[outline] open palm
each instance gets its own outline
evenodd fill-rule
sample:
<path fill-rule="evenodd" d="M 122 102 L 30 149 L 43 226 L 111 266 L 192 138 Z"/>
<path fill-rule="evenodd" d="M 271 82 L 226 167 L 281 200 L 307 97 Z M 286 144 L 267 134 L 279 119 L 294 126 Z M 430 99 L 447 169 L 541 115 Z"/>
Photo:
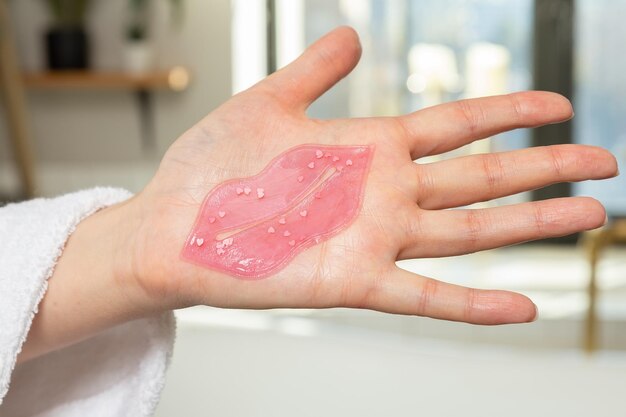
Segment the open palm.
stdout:
<path fill-rule="evenodd" d="M 356 34 L 349 28 L 338 28 L 314 44 L 298 60 L 225 103 L 184 134 L 169 148 L 155 177 L 138 198 L 144 211 L 132 258 L 137 281 L 150 297 L 172 308 L 199 304 L 239 308 L 306 307 L 356 307 L 484 324 L 523 322 L 535 318 L 535 307 L 528 298 L 511 292 L 475 290 L 444 283 L 407 272 L 394 265 L 397 259 L 452 256 L 536 239 L 567 234 L 601 226 L 605 219 L 604 209 L 597 201 L 587 198 L 558 199 L 496 208 L 444 210 L 540 187 L 556 182 L 603 178 L 616 175 L 615 158 L 600 148 L 566 145 L 495 154 L 476 155 L 428 164 L 414 164 L 413 159 L 438 154 L 506 130 L 563 121 L 571 117 L 571 106 L 566 99 L 553 93 L 531 92 L 444 104 L 396 118 L 313 120 L 304 115 L 308 105 L 351 71 L 359 59 L 360 48 Z M 295 146 L 310 143 L 326 145 L 376 145 L 359 215 L 349 228 L 326 241 L 303 251 L 275 275 L 256 281 L 243 280 L 181 260 L 179 256 L 206 195 L 218 184 L 228 179 L 255 175 L 279 154 Z"/>

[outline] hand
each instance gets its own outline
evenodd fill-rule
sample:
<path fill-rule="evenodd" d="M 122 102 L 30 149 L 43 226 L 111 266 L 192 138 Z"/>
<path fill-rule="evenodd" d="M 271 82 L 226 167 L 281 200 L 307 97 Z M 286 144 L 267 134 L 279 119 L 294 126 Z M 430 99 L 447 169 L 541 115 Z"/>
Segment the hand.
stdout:
<path fill-rule="evenodd" d="M 414 164 L 415 159 L 452 150 L 475 140 L 515 128 L 530 127 L 567 120 L 573 115 L 569 101 L 558 95 L 539 91 L 444 104 L 401 117 L 335 120 L 314 120 L 304 115 L 308 105 L 351 71 L 359 59 L 360 48 L 356 34 L 349 28 L 338 28 L 314 44 L 295 62 L 225 103 L 178 139 L 168 151 L 154 179 L 139 197 L 143 213 L 132 258 L 133 276 L 153 301 L 174 308 L 197 304 L 238 308 L 306 307 L 353 307 L 484 324 L 525 322 L 535 318 L 535 306 L 528 298 L 511 292 L 468 289 L 405 272 L 394 264 L 397 259 L 454 256 L 530 240 L 564 235 L 601 226 L 605 220 L 604 208 L 591 198 L 567 198 L 488 209 L 443 210 L 533 189 L 557 182 L 605 178 L 616 174 L 616 161 L 607 151 L 590 146 L 566 145 L 470 156 L 429 164 Z M 354 145 L 371 144 L 377 145 L 366 186 L 362 210 L 354 223 L 342 233 L 297 255 L 285 268 L 269 278 L 250 282 L 179 260 L 180 252 L 206 195 L 216 185 L 230 178 L 254 176 L 273 158 L 287 149 L 306 143 Z"/>
<path fill-rule="evenodd" d="M 526 322 L 535 319 L 535 305 L 525 296 L 510 292 L 469 289 L 406 272 L 395 265 L 397 259 L 452 256 L 596 228 L 605 222 L 605 211 L 598 201 L 588 198 L 565 198 L 496 208 L 445 210 L 562 182 L 607 178 L 617 174 L 614 156 L 597 147 L 566 145 L 470 156 L 429 164 L 415 164 L 413 160 L 446 152 L 473 141 L 515 128 L 538 126 L 567 120 L 573 115 L 569 101 L 558 95 L 539 91 L 448 103 L 400 117 L 332 120 L 317 120 L 306 117 L 307 106 L 352 70 L 360 57 L 360 46 L 354 30 L 340 27 L 311 46 L 293 63 L 225 103 L 184 134 L 168 150 L 155 177 L 143 192 L 126 202 L 101 211 L 82 222 L 67 242 L 19 360 L 25 360 L 77 341 L 120 322 L 163 310 L 200 304 L 237 308 L 308 307 L 352 307 L 483 324 Z M 376 146 L 360 213 L 350 227 L 328 240 L 302 252 L 275 275 L 256 281 L 246 281 L 180 260 L 180 254 L 205 197 L 218 184 L 228 179 L 256 175 L 270 160 L 289 148 L 308 143 Z"/>

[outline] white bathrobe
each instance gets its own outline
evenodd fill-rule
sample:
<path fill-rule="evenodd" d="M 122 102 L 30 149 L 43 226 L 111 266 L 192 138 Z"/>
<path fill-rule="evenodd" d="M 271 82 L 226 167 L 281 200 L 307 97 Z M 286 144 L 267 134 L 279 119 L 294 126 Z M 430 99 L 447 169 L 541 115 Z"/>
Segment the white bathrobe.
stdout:
<path fill-rule="evenodd" d="M 38 305 L 46 292 L 47 284 L 66 241 L 79 222 L 97 210 L 129 198 L 131 194 L 125 190 L 109 188 L 97 188 L 50 199 L 37 199 L 0 208 L 0 417 L 62 416 L 66 417 L 103 416 L 151 416 L 154 412 L 163 386 L 175 335 L 174 315 L 170 312 L 157 317 L 133 321 L 108 330 L 80 343 L 51 353 L 16 366 L 16 358 L 26 338 Z"/>

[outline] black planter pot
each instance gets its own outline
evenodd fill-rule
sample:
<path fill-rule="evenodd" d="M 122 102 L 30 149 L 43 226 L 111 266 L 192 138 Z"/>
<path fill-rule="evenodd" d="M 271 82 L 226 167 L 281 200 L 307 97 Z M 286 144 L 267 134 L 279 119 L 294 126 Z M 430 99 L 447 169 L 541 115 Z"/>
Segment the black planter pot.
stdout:
<path fill-rule="evenodd" d="M 46 44 L 48 67 L 52 70 L 86 69 L 89 65 L 89 47 L 87 35 L 83 28 L 56 28 L 49 30 L 46 34 Z"/>

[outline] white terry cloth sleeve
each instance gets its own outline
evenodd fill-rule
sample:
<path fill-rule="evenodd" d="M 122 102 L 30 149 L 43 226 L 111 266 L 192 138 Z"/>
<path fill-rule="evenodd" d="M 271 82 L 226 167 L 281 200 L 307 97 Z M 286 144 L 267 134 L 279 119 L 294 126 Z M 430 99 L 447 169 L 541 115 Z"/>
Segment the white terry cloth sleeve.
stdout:
<path fill-rule="evenodd" d="M 175 320 L 171 312 L 158 316 L 128 322 L 100 333 L 82 342 L 26 362 L 16 366 L 16 359 L 26 338 L 38 305 L 47 290 L 47 283 L 68 238 L 81 220 L 100 209 L 128 199 L 132 195 L 126 190 L 110 188 L 96 188 L 49 199 L 37 199 L 0 208 L 0 417 L 102 416 L 149 416 L 154 413 L 165 379 L 165 375 L 172 352 L 175 333 Z"/>

